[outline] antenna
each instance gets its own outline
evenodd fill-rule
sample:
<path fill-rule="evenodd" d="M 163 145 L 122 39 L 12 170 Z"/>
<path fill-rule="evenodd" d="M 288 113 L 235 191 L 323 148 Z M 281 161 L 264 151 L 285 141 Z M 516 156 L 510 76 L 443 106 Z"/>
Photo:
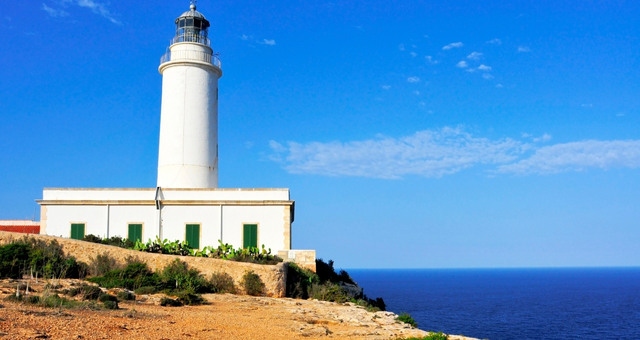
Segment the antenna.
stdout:
<path fill-rule="evenodd" d="M 197 4 L 197 0 L 190 0 L 190 7 L 194 9 L 195 11 Z"/>

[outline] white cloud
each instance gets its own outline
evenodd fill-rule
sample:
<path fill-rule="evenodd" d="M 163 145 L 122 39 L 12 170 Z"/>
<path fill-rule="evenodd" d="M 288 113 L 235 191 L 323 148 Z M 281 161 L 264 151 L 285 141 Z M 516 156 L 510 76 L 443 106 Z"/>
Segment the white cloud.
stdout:
<path fill-rule="evenodd" d="M 262 43 L 265 45 L 273 46 L 277 44 L 276 43 L 275 40 L 271 39 L 263 39 Z"/>
<path fill-rule="evenodd" d="M 517 48 L 517 52 L 521 53 L 525 53 L 530 52 L 530 48 L 526 46 L 520 46 Z"/>
<path fill-rule="evenodd" d="M 420 78 L 416 76 L 412 76 L 407 78 L 407 82 L 412 83 L 416 83 L 420 81 Z"/>
<path fill-rule="evenodd" d="M 405 49 L 406 49 L 404 44 L 400 44 L 398 47 L 399 50 L 401 51 L 405 51 Z"/>
<path fill-rule="evenodd" d="M 418 54 L 417 53 L 412 51 L 413 52 L 410 52 L 411 57 L 416 57 Z"/>
<path fill-rule="evenodd" d="M 475 52 L 473 52 L 467 56 L 467 59 L 474 60 L 480 60 L 478 59 L 482 58 L 483 54 L 479 52 L 473 51 Z"/>
<path fill-rule="evenodd" d="M 497 173 L 530 174 L 550 174 L 573 171 L 583 171 L 591 168 L 606 169 L 619 167 L 630 168 L 640 168 L 640 140 L 619 140 L 607 141 L 587 140 L 583 141 L 565 143 L 548 146 L 537 149 L 531 156 L 514 163 L 501 165 L 497 169 Z"/>
<path fill-rule="evenodd" d="M 50 15 L 48 16 L 55 17 L 65 17 L 69 15 L 69 13 L 61 9 L 55 9 L 50 7 L 43 3 L 42 5 L 42 9 Z"/>
<path fill-rule="evenodd" d="M 274 141 L 269 142 L 272 151 L 271 160 L 281 163 L 287 172 L 324 175 L 329 176 L 348 176 L 395 179 L 413 175 L 434 178 L 454 174 L 468 168 L 479 167 L 492 174 L 542 175 L 573 171 L 584 171 L 590 169 L 629 168 L 640 168 L 640 140 L 615 140 L 607 141 L 589 140 L 538 147 L 534 144 L 507 138 L 493 140 L 474 136 L 460 128 L 445 127 L 441 129 L 419 131 L 411 135 L 398 137 L 379 136 L 370 139 L 357 141 L 309 142 L 305 143 L 289 142 L 284 145 Z M 548 142 L 552 137 L 548 134 L 544 134 L 540 137 L 523 134 L 524 139 Z"/>
<path fill-rule="evenodd" d="M 461 42 L 453 42 L 455 43 L 451 43 L 442 47 L 443 50 L 450 50 L 454 48 L 459 48 L 463 46 L 463 43 Z"/>
<path fill-rule="evenodd" d="M 250 39 L 251 37 L 245 34 L 241 35 L 240 39 L 241 37 L 241 41 L 242 40 L 246 41 Z"/>
<path fill-rule="evenodd" d="M 492 39 L 488 41 L 487 40 L 487 44 L 497 45 L 501 45 L 502 43 L 503 42 L 499 39 L 497 38 L 493 38 L 495 39 Z"/>
<path fill-rule="evenodd" d="M 388 90 L 392 87 L 389 85 L 382 85 L 381 87 L 383 88 L 381 89 Z"/>
<path fill-rule="evenodd" d="M 484 73 L 483 72 L 482 77 L 485 79 L 489 80 L 494 78 L 494 76 L 488 73 Z"/>
<path fill-rule="evenodd" d="M 433 59 L 433 57 L 429 55 L 425 56 L 425 61 L 430 64 L 434 65 L 440 63 L 437 60 Z"/>
<path fill-rule="evenodd" d="M 90 9 L 94 13 L 99 15 L 105 18 L 115 24 L 121 24 L 121 22 L 115 18 L 114 14 L 108 9 L 107 4 L 94 0 L 60 0 L 56 3 L 65 7 L 72 5 L 84 8 Z M 69 14 L 67 12 L 61 9 L 57 9 L 50 7 L 43 3 L 42 9 L 46 11 L 49 15 L 54 16 L 66 16 Z"/>
<path fill-rule="evenodd" d="M 420 94 L 420 91 L 416 90 L 412 92 L 414 93 L 413 94 L 417 96 L 421 95 Z"/>
<path fill-rule="evenodd" d="M 463 61 L 459 61 L 456 65 L 456 67 L 461 68 L 466 68 L 468 67 L 468 63 L 466 61 L 462 60 Z"/>
<path fill-rule="evenodd" d="M 477 67 L 477 69 L 480 71 L 487 72 L 492 70 L 492 67 L 488 66 L 484 64 L 482 64 Z"/>
<path fill-rule="evenodd" d="M 346 142 L 316 142 L 302 143 L 290 142 L 285 146 L 274 141 L 270 142 L 271 149 L 275 152 L 272 159 L 283 163 L 286 170 L 292 173 L 306 173 L 333 176 L 349 176 L 396 179 L 409 175 L 415 175 L 427 177 L 438 177 L 455 173 L 478 164 L 502 164 L 515 160 L 525 146 L 521 143 L 510 139 L 503 139 L 494 141 L 484 138 L 476 138 L 465 132 L 460 128 L 444 128 L 439 130 L 429 130 L 419 131 L 412 135 L 397 138 L 381 136 L 374 139 Z"/>

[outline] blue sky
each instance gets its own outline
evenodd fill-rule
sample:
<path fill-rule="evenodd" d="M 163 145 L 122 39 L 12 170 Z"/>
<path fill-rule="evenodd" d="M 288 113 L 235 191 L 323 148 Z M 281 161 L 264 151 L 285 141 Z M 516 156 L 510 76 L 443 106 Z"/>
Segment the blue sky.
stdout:
<path fill-rule="evenodd" d="M 640 266 L 640 24 L 640 5 L 631 1 L 485 1 L 345 1 L 201 1 L 197 7 L 211 22 L 212 47 L 220 54 L 224 74 L 219 83 L 220 187 L 288 187 L 297 206 L 292 239 L 295 248 L 317 250 L 319 256 L 345 268 L 384 267 L 454 268 L 459 267 L 599 266 Z M 44 187 L 155 187 L 161 87 L 157 66 L 174 33 L 174 19 L 189 7 L 186 0 L 158 6 L 141 2 L 89 0 L 46 0 L 38 2 L 2 2 L 0 9 L 3 48 L 0 54 L 0 168 L 0 219 L 39 218 L 38 200 Z"/>

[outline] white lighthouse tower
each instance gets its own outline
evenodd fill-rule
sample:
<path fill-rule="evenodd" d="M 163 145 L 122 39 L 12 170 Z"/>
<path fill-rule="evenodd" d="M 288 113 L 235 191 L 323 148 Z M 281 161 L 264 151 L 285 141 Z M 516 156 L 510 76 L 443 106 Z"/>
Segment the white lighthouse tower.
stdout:
<path fill-rule="evenodd" d="M 175 20 L 176 33 L 166 54 L 162 57 L 159 71 L 162 75 L 162 91 L 157 186 L 163 188 L 218 188 L 218 80 L 222 75 L 220 61 L 212 50 L 208 36 L 209 21 L 197 9 L 193 0 L 189 9 Z"/>

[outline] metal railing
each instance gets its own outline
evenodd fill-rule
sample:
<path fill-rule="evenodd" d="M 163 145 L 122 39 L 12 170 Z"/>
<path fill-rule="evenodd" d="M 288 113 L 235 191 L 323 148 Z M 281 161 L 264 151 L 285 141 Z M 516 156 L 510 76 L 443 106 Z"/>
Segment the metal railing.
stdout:
<path fill-rule="evenodd" d="M 209 53 L 201 51 L 179 50 L 181 51 L 175 51 L 173 52 L 169 51 L 162 56 L 160 60 L 160 64 L 162 64 L 171 61 L 185 60 L 205 62 L 213 65 L 221 69 L 221 62 L 217 55 L 213 55 Z"/>
<path fill-rule="evenodd" d="M 190 33 L 184 33 L 186 34 L 181 34 L 173 37 L 171 41 L 171 45 L 172 44 L 183 42 L 190 42 L 199 43 L 208 46 L 210 46 L 210 39 L 204 36 L 199 35 Z"/>

